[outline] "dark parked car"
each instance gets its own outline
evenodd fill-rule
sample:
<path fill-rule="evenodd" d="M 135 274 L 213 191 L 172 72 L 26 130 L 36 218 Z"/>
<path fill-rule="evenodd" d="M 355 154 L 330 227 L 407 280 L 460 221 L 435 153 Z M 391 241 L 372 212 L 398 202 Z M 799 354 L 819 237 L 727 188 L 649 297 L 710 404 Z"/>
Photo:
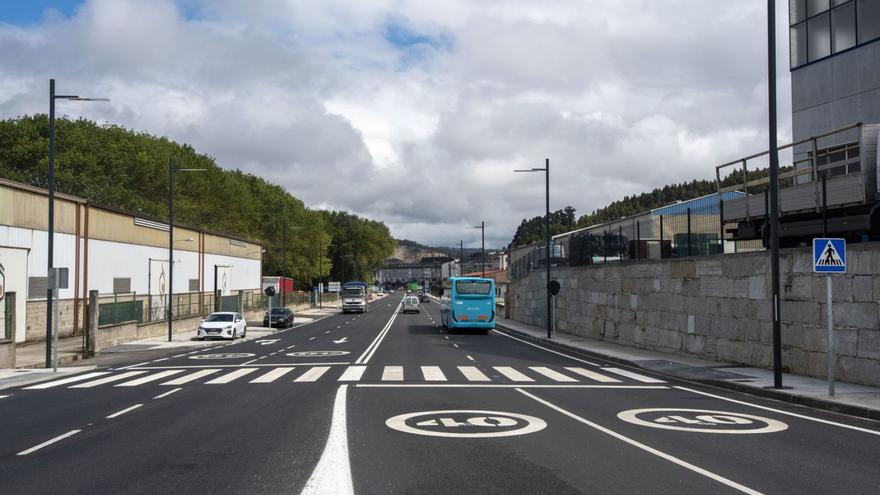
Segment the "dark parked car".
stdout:
<path fill-rule="evenodd" d="M 423 303 L 428 303 L 430 302 L 430 298 L 428 294 L 426 293 L 420 293 L 419 297 L 419 301 Z"/>
<path fill-rule="evenodd" d="M 279 307 L 277 308 L 272 308 L 271 325 L 270 325 L 268 312 L 264 314 L 263 323 L 263 327 L 279 327 L 284 328 L 291 327 L 294 322 L 294 313 L 288 308 Z"/>

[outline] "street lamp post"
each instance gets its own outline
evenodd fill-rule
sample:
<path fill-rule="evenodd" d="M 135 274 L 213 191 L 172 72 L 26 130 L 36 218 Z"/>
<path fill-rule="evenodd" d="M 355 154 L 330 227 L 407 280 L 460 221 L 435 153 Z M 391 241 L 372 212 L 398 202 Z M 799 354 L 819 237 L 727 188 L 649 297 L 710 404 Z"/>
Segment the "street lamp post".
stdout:
<path fill-rule="evenodd" d="M 168 243 L 169 257 L 169 278 L 167 317 L 167 338 L 168 342 L 172 342 L 173 324 L 173 273 L 174 259 L 173 257 L 174 231 L 173 197 L 174 187 L 174 174 L 177 172 L 203 172 L 207 170 L 203 168 L 195 169 L 190 168 L 184 169 L 179 169 L 175 168 L 173 158 L 169 157 L 168 166 L 168 178 L 169 182 L 168 195 L 169 227 L 169 238 Z"/>
<path fill-rule="evenodd" d="M 519 169 L 513 172 L 545 172 L 545 200 L 546 214 L 545 219 L 546 241 L 546 267 L 547 289 L 547 338 L 550 339 L 552 335 L 552 308 L 550 288 L 551 276 L 551 246 L 552 240 L 550 230 L 549 188 L 549 158 L 545 158 L 545 168 Z"/>
<path fill-rule="evenodd" d="M 56 95 L 55 90 L 55 79 L 49 79 L 49 125 L 48 196 L 48 212 L 47 281 L 54 269 L 54 214 L 55 192 L 55 100 L 60 99 L 72 101 L 110 101 L 106 98 L 86 98 L 75 95 Z M 47 300 L 45 365 L 47 369 L 52 366 L 53 291 L 53 287 L 47 283 Z"/>
<path fill-rule="evenodd" d="M 482 278 L 485 278 L 486 274 L 485 237 L 485 222 L 481 220 L 481 225 L 472 227 L 474 229 L 481 229 L 481 256 L 482 274 Z"/>
<path fill-rule="evenodd" d="M 770 228 L 772 313 L 774 388 L 782 388 L 781 322 L 780 309 L 779 222 L 778 177 L 779 167 L 777 141 L 776 49 L 775 32 L 775 0 L 768 0 L 767 24 L 768 34 L 768 59 L 769 141 L 769 178 Z"/>

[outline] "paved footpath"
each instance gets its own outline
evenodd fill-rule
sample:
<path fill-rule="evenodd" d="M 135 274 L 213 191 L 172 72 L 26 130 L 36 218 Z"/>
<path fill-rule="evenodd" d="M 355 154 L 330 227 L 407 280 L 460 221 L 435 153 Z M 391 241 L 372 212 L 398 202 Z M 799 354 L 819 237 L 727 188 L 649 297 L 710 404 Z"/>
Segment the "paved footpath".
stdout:
<path fill-rule="evenodd" d="M 0 493 L 359 493 L 598 493 L 823 493 L 872 494 L 880 492 L 880 425 L 873 422 L 689 384 L 599 359 L 581 358 L 527 342 L 500 330 L 487 335 L 451 334 L 439 327 L 439 306 L 425 303 L 420 314 L 398 314 L 399 295 L 374 302 L 371 312 L 361 315 L 336 315 L 258 339 L 185 352 L 148 361 L 125 363 L 0 392 Z"/>

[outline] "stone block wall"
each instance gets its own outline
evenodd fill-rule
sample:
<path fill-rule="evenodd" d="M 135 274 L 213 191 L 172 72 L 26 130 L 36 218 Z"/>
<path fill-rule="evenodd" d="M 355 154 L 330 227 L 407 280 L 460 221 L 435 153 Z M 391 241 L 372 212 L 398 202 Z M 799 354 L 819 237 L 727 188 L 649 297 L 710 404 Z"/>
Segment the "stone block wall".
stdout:
<path fill-rule="evenodd" d="M 772 320 L 770 298 L 769 255 L 763 252 L 554 269 L 553 278 L 560 281 L 562 288 L 556 302 L 556 323 L 558 331 L 609 342 L 661 351 L 695 355 L 700 357 L 764 368 L 772 368 Z M 848 245 L 848 273 L 832 276 L 834 339 L 838 380 L 880 386 L 880 243 Z M 781 250 L 781 301 L 783 365 L 786 372 L 819 377 L 826 377 L 825 361 L 827 308 L 825 276 L 812 273 L 812 249 L 797 248 Z M 539 326 L 546 326 L 546 273 L 537 271 L 510 284 L 506 303 L 512 319 Z"/>

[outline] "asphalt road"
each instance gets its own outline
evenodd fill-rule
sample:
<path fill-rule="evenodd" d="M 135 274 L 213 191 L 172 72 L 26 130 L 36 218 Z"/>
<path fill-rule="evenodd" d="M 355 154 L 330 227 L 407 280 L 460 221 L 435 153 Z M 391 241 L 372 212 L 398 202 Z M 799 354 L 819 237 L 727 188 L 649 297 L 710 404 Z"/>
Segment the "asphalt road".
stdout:
<path fill-rule="evenodd" d="M 880 424 L 735 393 L 677 382 L 596 359 L 584 359 L 535 346 L 498 331 L 488 335 L 450 334 L 439 327 L 439 306 L 430 302 L 420 314 L 398 314 L 399 295 L 376 301 L 371 312 L 361 315 L 335 315 L 267 337 L 163 358 L 117 364 L 63 380 L 3 391 L 0 408 L 0 494 L 84 493 L 230 493 L 253 494 L 298 493 L 548 493 L 645 494 L 716 493 L 880 493 Z"/>

